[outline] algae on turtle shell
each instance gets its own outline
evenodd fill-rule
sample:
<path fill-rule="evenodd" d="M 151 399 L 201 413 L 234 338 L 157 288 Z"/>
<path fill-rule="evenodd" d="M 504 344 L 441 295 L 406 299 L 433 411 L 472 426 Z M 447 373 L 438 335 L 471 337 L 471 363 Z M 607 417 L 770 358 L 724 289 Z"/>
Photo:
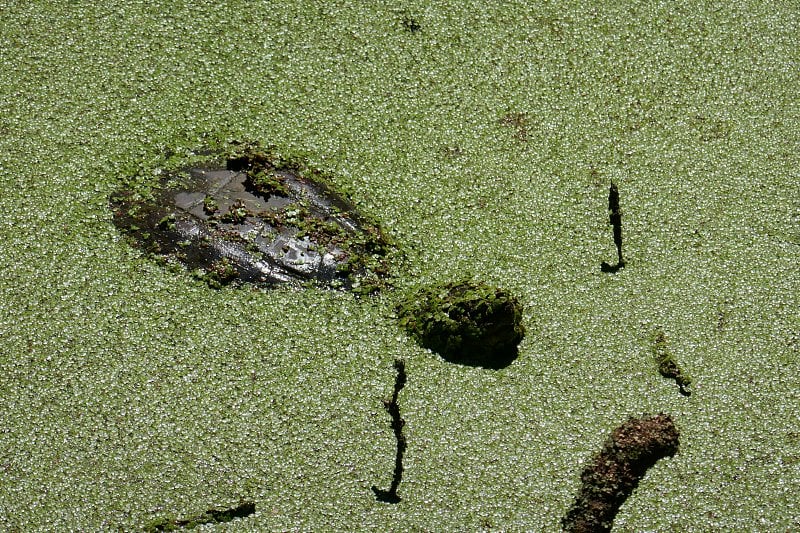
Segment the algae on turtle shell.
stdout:
<path fill-rule="evenodd" d="M 181 264 L 214 287 L 245 282 L 272 287 L 277 284 L 314 282 L 323 286 L 370 293 L 384 286 L 389 272 L 389 257 L 397 251 L 378 224 L 360 213 L 346 195 L 336 190 L 325 175 L 297 158 L 286 158 L 256 145 L 244 145 L 215 161 L 189 165 L 167 173 L 153 186 L 152 194 L 145 198 L 133 189 L 122 190 L 112 196 L 115 223 L 140 248 L 171 263 Z"/>

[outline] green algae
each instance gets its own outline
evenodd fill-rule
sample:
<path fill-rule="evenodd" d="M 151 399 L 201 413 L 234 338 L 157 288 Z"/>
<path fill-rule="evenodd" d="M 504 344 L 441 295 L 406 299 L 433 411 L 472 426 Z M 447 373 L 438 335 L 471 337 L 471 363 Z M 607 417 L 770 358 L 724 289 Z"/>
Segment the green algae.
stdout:
<path fill-rule="evenodd" d="M 656 364 L 659 372 L 663 377 L 674 380 L 678 386 L 681 394 L 688 396 L 691 394 L 690 389 L 693 379 L 683 371 L 679 365 L 677 360 L 669 349 L 666 336 L 663 331 L 659 330 L 654 335 L 652 349 Z"/>
<path fill-rule="evenodd" d="M 399 324 L 403 328 L 423 346 L 441 354 L 446 360 L 492 368 L 505 367 L 516 358 L 518 346 L 525 334 L 525 328 L 522 324 L 523 307 L 517 299 L 506 291 L 486 284 L 467 281 L 460 281 L 419 288 L 408 293 L 395 306 Z"/>
<path fill-rule="evenodd" d="M 4 3 L 0 9 L 0 174 L 1 397 L 0 526 L 7 531 L 134 530 L 163 515 L 193 516 L 200 502 L 256 501 L 259 513 L 219 528 L 242 531 L 325 530 L 556 530 L 579 486 L 576 473 L 614 427 L 632 413 L 670 411 L 681 426 L 682 452 L 650 469 L 614 520 L 619 531 L 800 529 L 797 519 L 798 301 L 797 180 L 797 11 L 789 4 L 716 5 L 633 2 L 588 7 L 583 3 L 412 2 L 397 10 L 375 3 L 301 1 L 277 3 Z M 182 165 L 213 139 L 256 139 L 299 150 L 353 193 L 359 208 L 376 215 L 409 250 L 398 286 L 428 285 L 470 276 L 513 291 L 525 306 L 526 340 L 516 363 L 498 372 L 445 364 L 397 331 L 388 294 L 359 300 L 347 293 L 317 290 L 213 291 L 162 268 L 119 240 L 106 201 L 126 175 L 151 183 L 168 148 Z M 405 359 L 411 379 L 402 399 L 410 444 L 400 506 L 376 504 L 368 486 L 386 477 L 394 447 L 381 405 L 396 357 Z M 624 187 L 626 258 L 636 268 L 603 277 L 596 266 L 611 253 L 604 199 L 610 178 Z M 689 401 L 658 380 L 648 350 L 653 327 L 668 327 L 669 347 L 697 380 Z M 497 121 L 507 110 L 527 114 L 525 143 Z M 403 13 L 415 18 L 422 28 L 414 34 L 402 26 Z"/>

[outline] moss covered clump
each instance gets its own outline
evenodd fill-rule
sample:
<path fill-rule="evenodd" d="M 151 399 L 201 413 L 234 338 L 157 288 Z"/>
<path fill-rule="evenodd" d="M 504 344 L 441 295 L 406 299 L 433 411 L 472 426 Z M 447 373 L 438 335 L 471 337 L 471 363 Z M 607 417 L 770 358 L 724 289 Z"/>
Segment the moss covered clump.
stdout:
<path fill-rule="evenodd" d="M 677 361 L 668 348 L 666 335 L 662 331 L 658 331 L 654 336 L 653 345 L 653 353 L 659 372 L 663 377 L 674 380 L 679 387 L 680 393 L 688 397 L 691 393 L 690 386 L 693 379 L 682 370 Z"/>
<path fill-rule="evenodd" d="M 396 309 L 400 323 L 421 345 L 438 353 L 447 360 L 459 363 L 492 368 L 500 368 L 508 365 L 516 358 L 518 345 L 524 337 L 525 329 L 522 323 L 522 306 L 517 299 L 504 290 L 481 283 L 462 281 L 423 288 L 408 294 L 397 304 Z"/>
<path fill-rule="evenodd" d="M 182 529 L 193 529 L 206 524 L 218 524 L 232 521 L 237 518 L 245 518 L 255 513 L 255 504 L 252 502 L 243 502 L 237 506 L 229 509 L 222 510 L 210 509 L 204 513 L 183 519 L 165 518 L 154 521 L 146 525 L 145 530 L 148 533 L 153 533 L 171 531 L 176 531 Z"/>

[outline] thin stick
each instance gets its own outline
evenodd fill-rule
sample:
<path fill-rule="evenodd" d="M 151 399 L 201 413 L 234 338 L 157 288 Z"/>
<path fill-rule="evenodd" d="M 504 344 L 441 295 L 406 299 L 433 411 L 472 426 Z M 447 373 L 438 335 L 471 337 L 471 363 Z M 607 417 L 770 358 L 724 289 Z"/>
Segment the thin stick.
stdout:
<path fill-rule="evenodd" d="M 619 202 L 619 192 L 617 186 L 612 180 L 610 185 L 608 201 L 609 217 L 609 222 L 613 228 L 614 242 L 617 248 L 618 260 L 617 265 L 612 266 L 605 262 L 602 263 L 601 270 L 608 272 L 615 272 L 626 265 L 623 258 L 622 243 L 621 212 Z"/>
<path fill-rule="evenodd" d="M 400 414 L 398 399 L 398 395 L 406 383 L 407 377 L 405 371 L 404 361 L 400 359 L 396 359 L 394 363 L 397 374 L 392 399 L 388 401 L 384 400 L 383 405 L 392 418 L 392 422 L 391 426 L 394 432 L 397 443 L 397 449 L 393 479 L 389 490 L 385 491 L 374 486 L 372 488 L 377 500 L 388 503 L 397 503 L 401 500 L 397 493 L 398 488 L 402 479 L 403 469 L 402 461 L 407 445 L 405 437 L 402 432 L 405 423 Z"/>

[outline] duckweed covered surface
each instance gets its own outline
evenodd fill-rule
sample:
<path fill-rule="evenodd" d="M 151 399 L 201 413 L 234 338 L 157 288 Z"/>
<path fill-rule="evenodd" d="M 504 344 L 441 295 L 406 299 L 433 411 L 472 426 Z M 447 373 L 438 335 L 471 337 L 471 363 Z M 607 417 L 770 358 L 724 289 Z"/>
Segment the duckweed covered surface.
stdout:
<path fill-rule="evenodd" d="M 800 529 L 799 337 L 800 175 L 798 98 L 800 13 L 791 3 L 720 6 L 679 3 L 449 2 L 229 2 L 201 7 L 185 2 L 0 3 L 0 396 L 0 530 L 139 530 L 156 520 L 254 502 L 256 514 L 215 527 L 228 530 L 557 530 L 580 485 L 580 472 L 612 429 L 639 412 L 668 412 L 681 432 L 681 449 L 649 470 L 613 522 L 617 531 Z M 406 337 L 392 317 L 393 293 L 367 297 L 320 289 L 215 290 L 186 274 L 165 269 L 128 245 L 113 225 L 108 198 L 126 176 L 156 171 L 168 149 L 185 161 L 199 147 L 249 138 L 303 153 L 337 178 L 363 211 L 382 221 L 392 237 L 408 244 L 407 266 L 395 282 L 399 288 L 470 278 L 506 288 L 524 303 L 526 335 L 515 363 L 497 371 L 447 364 Z M 376 503 L 370 486 L 385 483 L 396 449 L 381 403 L 392 385 L 394 359 L 404 359 L 409 380 L 401 395 L 407 444 L 400 504 Z M 691 398 L 682 396 L 653 368 L 651 342 L 656 330 L 668 336 L 670 351 L 693 378 Z M 625 268 L 611 275 L 598 267 L 616 252 L 608 229 L 607 190 L 610 178 L 619 186 L 625 229 Z"/>

